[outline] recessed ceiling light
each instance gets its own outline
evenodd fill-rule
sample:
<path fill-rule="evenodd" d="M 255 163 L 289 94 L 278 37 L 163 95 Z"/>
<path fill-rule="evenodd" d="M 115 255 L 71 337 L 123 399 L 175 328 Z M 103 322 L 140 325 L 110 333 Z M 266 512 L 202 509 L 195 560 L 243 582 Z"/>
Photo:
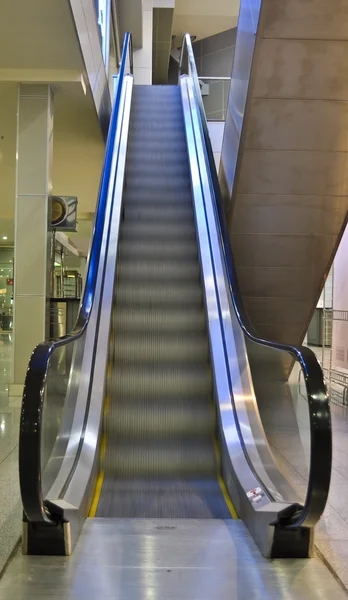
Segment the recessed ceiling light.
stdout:
<path fill-rule="evenodd" d="M 3 236 L 2 238 L 3 240 L 7 240 L 8 239 L 7 236 Z"/>

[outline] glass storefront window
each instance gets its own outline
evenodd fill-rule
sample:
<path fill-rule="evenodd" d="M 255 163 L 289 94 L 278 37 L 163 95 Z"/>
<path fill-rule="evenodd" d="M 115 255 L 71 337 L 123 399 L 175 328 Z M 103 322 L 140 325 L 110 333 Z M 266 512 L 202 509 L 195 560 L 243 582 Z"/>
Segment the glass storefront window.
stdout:
<path fill-rule="evenodd" d="M 12 332 L 13 328 L 13 291 L 14 287 L 13 274 L 13 255 L 14 253 L 13 248 L 0 248 L 0 332 Z"/>

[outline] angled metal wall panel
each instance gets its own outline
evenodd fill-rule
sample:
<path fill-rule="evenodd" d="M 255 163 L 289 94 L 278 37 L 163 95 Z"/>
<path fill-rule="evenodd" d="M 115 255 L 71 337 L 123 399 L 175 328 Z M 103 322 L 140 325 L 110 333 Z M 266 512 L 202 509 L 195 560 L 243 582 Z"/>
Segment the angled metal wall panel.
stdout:
<path fill-rule="evenodd" d="M 346 5 L 339 0 L 328 3 L 324 0 L 284 0 L 280 3 L 273 0 L 242 0 L 222 154 L 220 177 L 228 220 L 230 237 L 242 293 L 251 321 L 262 336 L 282 342 L 297 344 L 303 340 L 315 306 L 345 226 L 348 206 L 348 83 L 346 61 L 348 49 L 348 11 Z"/>

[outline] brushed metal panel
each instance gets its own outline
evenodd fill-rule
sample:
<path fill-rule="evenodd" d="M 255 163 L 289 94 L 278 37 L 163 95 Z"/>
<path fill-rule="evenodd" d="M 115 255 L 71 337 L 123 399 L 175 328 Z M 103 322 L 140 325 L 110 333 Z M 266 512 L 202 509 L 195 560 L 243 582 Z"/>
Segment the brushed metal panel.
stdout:
<path fill-rule="evenodd" d="M 348 41 L 314 40 L 296 40 L 260 39 L 258 49 L 254 74 L 253 97 L 319 99 L 348 100 L 348 72 L 346 60 L 348 53 Z"/>
<path fill-rule="evenodd" d="M 239 194 L 236 196 L 231 227 L 231 234 L 240 232 L 271 234 L 276 233 L 281 234 L 314 235 L 322 234 L 339 235 L 348 209 L 348 196 L 303 196 L 285 195 Z"/>
<path fill-rule="evenodd" d="M 308 271 L 305 265 L 301 267 L 239 267 L 238 274 L 239 283 L 244 295 L 250 297 L 259 297 L 300 298 L 311 298 L 313 282 L 311 277 L 308 281 Z"/>
<path fill-rule="evenodd" d="M 301 195 L 325 195 L 348 196 L 348 153 L 342 152 L 279 151 L 275 150 L 266 150 L 261 152 L 252 150 L 245 150 L 240 168 L 240 173 L 236 193 L 253 193 Z"/>
<path fill-rule="evenodd" d="M 256 99 L 251 100 L 248 121 L 246 125 L 244 147 L 248 149 L 308 150 L 323 151 L 348 151 L 348 103 L 329 100 L 319 100 L 315 102 L 306 100 L 288 99 Z"/>
<path fill-rule="evenodd" d="M 295 39 L 297 38 L 326 39 L 348 39 L 348 3 L 344 0 L 316 0 L 315 2 L 308 0 L 288 0 L 284 3 L 277 0 L 269 0 L 264 3 L 261 19 L 264 37 L 271 38 L 288 38 Z"/>
<path fill-rule="evenodd" d="M 290 267 L 310 265 L 310 269 L 315 268 L 315 264 L 319 265 L 328 262 L 330 256 L 334 250 L 337 242 L 337 236 L 333 235 L 304 236 L 298 235 L 269 235 L 260 233 L 251 235 L 239 234 L 234 233 L 231 239 L 234 256 L 237 267 L 243 266 L 266 267 Z"/>
<path fill-rule="evenodd" d="M 306 326 L 300 327 L 294 326 L 290 320 L 290 315 L 284 315 L 284 320 L 276 323 L 272 320 L 267 322 L 261 320 L 255 323 L 255 327 L 262 335 L 266 339 L 271 340 L 275 340 L 278 342 L 286 344 L 295 344 L 302 343 L 306 330 Z M 268 311 L 264 318 L 271 313 Z M 252 372 L 254 377 L 254 364 Z M 260 315 L 259 318 L 261 318 L 265 315 Z M 249 361 L 252 357 L 249 354 Z"/>
<path fill-rule="evenodd" d="M 304 316 L 306 316 L 308 303 L 301 298 L 263 297 L 245 297 L 245 305 L 252 321 L 262 313 L 263 320 L 276 323 L 284 323 L 284 313 L 293 325 L 301 325 L 303 321 Z"/>

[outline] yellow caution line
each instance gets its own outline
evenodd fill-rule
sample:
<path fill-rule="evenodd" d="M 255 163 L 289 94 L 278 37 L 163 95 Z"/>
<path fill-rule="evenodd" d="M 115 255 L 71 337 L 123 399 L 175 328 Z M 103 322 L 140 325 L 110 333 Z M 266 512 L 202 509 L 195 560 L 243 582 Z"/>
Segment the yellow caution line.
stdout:
<path fill-rule="evenodd" d="M 218 482 L 226 504 L 233 519 L 238 520 L 238 516 L 236 511 L 229 496 L 226 486 L 222 477 L 221 472 L 218 475 Z M 214 437 L 214 447 L 216 458 L 218 464 L 219 470 L 221 465 L 221 455 L 218 440 Z"/>
<path fill-rule="evenodd" d="M 233 519 L 238 520 L 238 516 L 236 511 L 229 496 L 226 486 L 220 473 L 218 476 L 218 480 L 224 499 L 227 506 Z"/>
<path fill-rule="evenodd" d="M 98 476 L 96 485 L 93 499 L 89 514 L 90 519 L 95 517 L 99 501 L 104 478 L 104 470 L 101 470 Z M 105 434 L 102 438 L 100 448 L 100 462 L 102 463 L 104 459 L 106 450 L 106 438 Z M 106 402 L 108 399 L 106 397 Z"/>
<path fill-rule="evenodd" d="M 104 477 L 104 471 L 100 471 L 97 481 L 93 500 L 90 510 L 89 515 L 89 517 L 93 518 L 95 517 L 99 501 Z"/>

